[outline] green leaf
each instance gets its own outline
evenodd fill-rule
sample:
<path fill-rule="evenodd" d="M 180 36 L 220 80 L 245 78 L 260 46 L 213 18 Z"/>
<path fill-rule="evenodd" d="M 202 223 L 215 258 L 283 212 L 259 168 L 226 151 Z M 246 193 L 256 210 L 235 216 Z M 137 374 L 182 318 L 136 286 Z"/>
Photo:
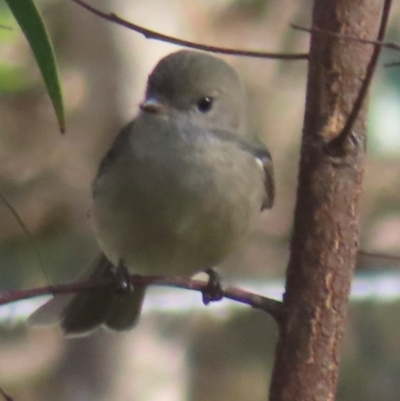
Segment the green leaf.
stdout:
<path fill-rule="evenodd" d="M 31 0 L 5 0 L 27 39 L 33 52 L 44 80 L 55 111 L 61 132 L 65 131 L 65 123 L 64 110 L 60 83 L 58 75 L 54 53 L 50 39 L 43 21 L 33 1 Z"/>

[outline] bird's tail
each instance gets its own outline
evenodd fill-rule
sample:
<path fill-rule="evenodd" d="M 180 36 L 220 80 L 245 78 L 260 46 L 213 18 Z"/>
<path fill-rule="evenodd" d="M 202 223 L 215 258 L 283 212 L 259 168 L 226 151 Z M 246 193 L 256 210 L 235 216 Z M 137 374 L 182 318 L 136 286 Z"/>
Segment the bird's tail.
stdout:
<path fill-rule="evenodd" d="M 106 287 L 79 292 L 78 294 L 63 294 L 57 295 L 37 310 L 29 317 L 28 322 L 31 325 L 47 325 L 59 323 L 65 335 L 70 336 L 82 336 L 87 335 L 100 326 L 103 325 L 111 329 L 119 331 L 133 328 L 138 322 L 144 298 L 146 287 L 135 287 L 133 291 L 119 291 L 111 287 Z M 111 275 L 114 267 L 103 254 L 96 261 L 95 266 L 86 274 L 81 278 L 93 280 L 100 280 Z"/>

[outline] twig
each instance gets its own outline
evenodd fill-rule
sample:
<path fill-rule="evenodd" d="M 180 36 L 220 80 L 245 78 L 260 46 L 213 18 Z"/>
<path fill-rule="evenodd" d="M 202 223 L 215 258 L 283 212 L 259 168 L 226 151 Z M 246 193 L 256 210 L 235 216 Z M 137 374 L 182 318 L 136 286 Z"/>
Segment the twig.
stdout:
<path fill-rule="evenodd" d="M 352 35 L 335 32 L 327 31 L 323 29 L 317 28 L 308 28 L 300 26 L 295 24 L 291 24 L 291 27 L 295 30 L 311 33 L 314 32 L 320 33 L 324 33 L 332 36 L 348 40 L 353 40 L 361 43 L 370 44 L 376 46 L 380 46 L 381 48 L 385 48 L 391 50 L 400 51 L 400 44 L 392 41 L 384 41 L 369 39 L 367 39 Z M 383 67 L 391 67 L 400 65 L 400 61 L 394 61 L 396 62 L 385 63 Z"/>
<path fill-rule="evenodd" d="M 295 24 L 291 24 L 291 27 L 295 30 L 311 33 L 315 32 L 317 33 L 321 33 L 336 37 L 342 39 L 351 40 L 380 47 L 400 51 L 400 44 L 390 41 L 384 41 L 369 39 L 362 38 L 354 35 L 345 34 L 337 32 L 328 31 L 320 28 L 308 28 L 300 26 Z"/>
<path fill-rule="evenodd" d="M 350 136 L 354 125 L 365 99 L 375 71 L 381 50 L 381 46 L 375 46 L 370 62 L 367 67 L 366 74 L 357 98 L 355 102 L 352 110 L 341 133 L 336 138 L 332 140 L 331 145 L 338 146 L 343 146 L 344 141 Z M 381 21 L 377 39 L 381 42 L 384 38 L 389 18 L 392 0 L 385 0 L 383 7 Z"/>
<path fill-rule="evenodd" d="M 1 387 L 0 389 L 0 393 L 3 397 L 5 401 L 13 401 L 13 398 L 11 397 L 6 393 L 4 391 Z"/>
<path fill-rule="evenodd" d="M 388 22 L 392 0 L 385 0 L 383 8 L 381 22 L 377 40 L 373 40 L 358 38 L 352 35 L 348 35 L 329 31 L 314 27 L 310 29 L 300 27 L 296 25 L 292 25 L 293 29 L 324 34 L 345 39 L 356 40 L 362 42 L 371 44 L 375 46 L 371 59 L 367 67 L 365 77 L 352 110 L 348 118 L 344 127 L 338 136 L 333 139 L 330 143 L 330 146 L 337 148 L 341 148 L 345 140 L 348 138 L 352 131 L 353 127 L 363 103 L 372 80 L 373 75 L 375 70 L 380 53 Z"/>
<path fill-rule="evenodd" d="M 109 280 L 95 281 L 91 280 L 64 284 L 47 286 L 33 289 L 11 291 L 0 295 L 0 306 L 6 304 L 20 300 L 30 298 L 41 295 L 53 294 L 67 294 L 87 290 L 98 289 L 104 287 L 115 286 L 115 281 Z M 271 315 L 279 324 L 283 317 L 283 306 L 282 302 L 278 301 L 245 291 L 238 288 L 230 287 L 223 290 L 223 297 L 264 311 Z M 203 291 L 207 286 L 207 282 L 177 277 L 149 276 L 142 276 L 132 275 L 129 280 L 133 285 L 160 286 L 165 286 L 185 289 L 199 291 Z"/>
<path fill-rule="evenodd" d="M 393 261 L 399 263 L 400 261 L 400 256 L 393 255 L 389 255 L 384 253 L 375 252 L 371 252 L 362 250 L 358 250 L 358 255 L 363 256 L 367 256 L 365 257 L 380 259 L 380 260 Z"/>
<path fill-rule="evenodd" d="M 152 39 L 199 50 L 202 50 L 215 53 L 261 58 L 265 58 L 285 60 L 304 60 L 308 59 L 308 54 L 304 53 L 290 54 L 281 53 L 283 54 L 242 50 L 238 50 L 213 46 L 204 45 L 184 40 L 166 35 L 147 29 L 123 19 L 113 13 L 105 13 L 91 6 L 82 0 L 71 0 L 96 15 L 106 20 L 133 30 L 143 35 L 148 39 Z"/>
<path fill-rule="evenodd" d="M 385 63 L 384 66 L 385 68 L 392 67 L 396 67 L 400 65 L 400 62 L 398 61 L 393 61 L 395 62 Z"/>
<path fill-rule="evenodd" d="M 0 198 L 6 206 L 17 222 L 23 231 L 27 238 L 31 247 L 32 247 L 34 253 L 37 258 L 39 265 L 44 273 L 46 280 L 50 282 L 47 272 L 44 267 L 44 264 L 41 257 L 40 253 L 36 247 L 34 238 L 30 231 L 17 211 L 11 203 L 0 190 Z"/>

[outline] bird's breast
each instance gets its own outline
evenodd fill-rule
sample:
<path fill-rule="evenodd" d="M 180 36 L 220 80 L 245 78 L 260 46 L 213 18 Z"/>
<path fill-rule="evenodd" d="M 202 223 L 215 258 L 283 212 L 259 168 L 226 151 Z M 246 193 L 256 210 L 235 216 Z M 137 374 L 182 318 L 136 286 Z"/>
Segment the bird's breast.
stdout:
<path fill-rule="evenodd" d="M 253 220 L 260 212 L 263 196 L 262 173 L 253 157 L 230 143 L 226 143 L 209 135 L 190 137 L 190 133 L 178 132 L 172 141 L 173 130 L 165 130 L 164 135 L 141 137 L 141 132 L 132 134 L 123 153 L 115 163 L 98 177 L 94 184 L 94 197 L 92 215 L 95 232 L 103 251 L 115 265 L 120 260 L 140 274 L 160 274 L 189 275 L 217 264 L 239 245 L 249 230 Z"/>

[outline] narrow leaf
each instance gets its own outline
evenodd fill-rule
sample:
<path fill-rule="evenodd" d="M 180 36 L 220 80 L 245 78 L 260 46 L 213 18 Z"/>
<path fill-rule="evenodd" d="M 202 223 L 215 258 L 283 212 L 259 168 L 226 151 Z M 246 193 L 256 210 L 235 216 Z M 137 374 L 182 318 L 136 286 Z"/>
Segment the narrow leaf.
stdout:
<path fill-rule="evenodd" d="M 27 39 L 33 52 L 44 80 L 55 111 L 61 132 L 63 133 L 65 129 L 65 122 L 63 102 L 60 83 L 57 70 L 55 58 L 51 42 L 45 26 L 37 8 L 32 0 L 5 0 Z"/>

